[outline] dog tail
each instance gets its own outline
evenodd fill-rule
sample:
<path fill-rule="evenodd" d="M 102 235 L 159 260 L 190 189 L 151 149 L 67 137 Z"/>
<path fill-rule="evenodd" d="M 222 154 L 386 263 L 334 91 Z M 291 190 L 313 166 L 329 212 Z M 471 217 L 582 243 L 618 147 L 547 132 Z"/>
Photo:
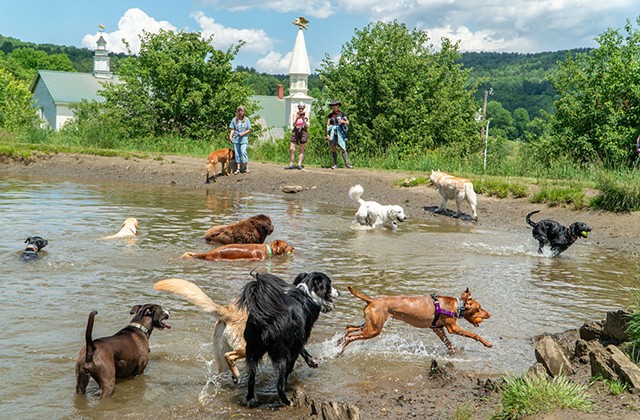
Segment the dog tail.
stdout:
<path fill-rule="evenodd" d="M 355 296 L 369 303 L 373 302 L 375 300 L 374 299 L 368 296 L 356 291 L 351 285 L 347 286 L 348 290 Z"/>
<path fill-rule="evenodd" d="M 227 307 L 216 303 L 195 284 L 186 280 L 175 278 L 169 278 L 157 282 L 153 285 L 155 290 L 163 291 L 173 293 L 184 298 L 189 302 L 197 306 L 205 312 L 213 314 L 219 318 L 224 319 L 228 319 L 232 313 Z"/>
<path fill-rule="evenodd" d="M 291 286 L 277 276 L 266 273 L 255 273 L 255 280 L 250 282 L 245 285 L 238 301 L 238 305 L 247 311 L 249 315 L 258 325 L 272 329 L 277 328 L 277 324 L 273 322 L 287 312 L 285 297 L 285 292 Z"/>
<path fill-rule="evenodd" d="M 533 227 L 536 227 L 537 225 L 537 223 L 531 221 L 530 218 L 532 215 L 541 212 L 538 210 L 536 210 L 531 212 L 526 215 L 526 222 Z"/>
<path fill-rule="evenodd" d="M 359 184 L 352 186 L 349 191 L 349 196 L 353 201 L 358 202 L 361 200 L 361 197 L 364 191 L 362 186 Z"/>
<path fill-rule="evenodd" d="M 95 345 L 92 339 L 92 333 L 94 322 L 94 318 L 98 311 L 94 310 L 89 313 L 87 327 L 85 333 L 86 352 L 85 355 L 85 363 L 91 363 L 92 361 L 93 355 L 95 351 Z"/>

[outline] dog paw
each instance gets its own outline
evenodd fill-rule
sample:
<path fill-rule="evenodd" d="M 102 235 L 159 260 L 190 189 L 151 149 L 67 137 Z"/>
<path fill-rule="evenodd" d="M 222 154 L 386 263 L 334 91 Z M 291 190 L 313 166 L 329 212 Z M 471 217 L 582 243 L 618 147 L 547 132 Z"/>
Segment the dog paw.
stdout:
<path fill-rule="evenodd" d="M 311 368 L 318 368 L 319 365 L 318 364 L 315 360 L 311 358 L 312 359 L 307 360 L 307 365 Z"/>
<path fill-rule="evenodd" d="M 252 398 L 246 400 L 246 406 L 249 408 L 256 408 L 259 404 L 257 400 L 258 399 Z"/>

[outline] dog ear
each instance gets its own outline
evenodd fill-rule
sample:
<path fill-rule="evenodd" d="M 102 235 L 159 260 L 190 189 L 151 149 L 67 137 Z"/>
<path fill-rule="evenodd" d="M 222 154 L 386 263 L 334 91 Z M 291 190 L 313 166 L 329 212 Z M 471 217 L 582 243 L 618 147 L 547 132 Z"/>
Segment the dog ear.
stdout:
<path fill-rule="evenodd" d="M 132 307 L 130 311 L 131 316 L 132 315 L 138 312 L 142 306 L 140 305 L 136 305 L 132 306 Z"/>
<path fill-rule="evenodd" d="M 29 243 L 32 239 L 30 236 L 23 242 L 25 243 Z"/>
<path fill-rule="evenodd" d="M 308 275 L 309 274 L 305 272 L 297 275 L 293 283 L 293 285 L 297 285 L 301 283 Z"/>
<path fill-rule="evenodd" d="M 470 293 L 469 288 L 465 288 L 467 289 L 462 293 L 461 297 L 462 301 L 466 301 L 471 298 L 471 291 Z"/>

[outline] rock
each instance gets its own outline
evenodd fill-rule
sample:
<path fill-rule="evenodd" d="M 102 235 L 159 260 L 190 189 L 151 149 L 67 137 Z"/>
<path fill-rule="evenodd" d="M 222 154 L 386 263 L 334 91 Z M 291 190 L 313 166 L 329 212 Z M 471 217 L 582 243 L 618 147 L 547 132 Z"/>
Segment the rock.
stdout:
<path fill-rule="evenodd" d="M 588 322 L 584 324 L 579 330 L 580 338 L 587 341 L 597 340 L 601 337 L 603 328 L 603 322 L 597 322 L 591 321 L 593 322 Z"/>
<path fill-rule="evenodd" d="M 548 373 L 546 368 L 542 363 L 536 362 L 531 366 L 527 372 L 527 374 L 531 377 L 538 377 L 542 378 L 544 377 L 548 377 Z"/>
<path fill-rule="evenodd" d="M 320 420 L 360 420 L 359 408 L 353 404 L 331 401 L 313 400 L 301 391 L 297 390 L 293 393 L 292 401 L 294 406 L 300 408 L 307 407 L 310 411 L 310 415 L 313 416 L 320 415 Z"/>
<path fill-rule="evenodd" d="M 611 357 L 611 353 L 607 352 L 603 346 L 598 342 L 589 342 L 590 353 L 589 351 L 589 356 L 591 368 L 591 376 L 594 377 L 600 375 L 606 379 L 613 380 L 618 380 L 619 378 L 617 373 L 610 367 L 609 361 Z"/>
<path fill-rule="evenodd" d="M 629 359 L 619 348 L 613 345 L 609 345 L 606 349 L 611 355 L 610 364 L 623 380 L 629 384 L 633 388 L 640 388 L 640 368 L 632 362 Z"/>
<path fill-rule="evenodd" d="M 583 364 L 589 363 L 589 353 L 590 351 L 589 342 L 583 339 L 578 339 L 575 343 L 575 349 L 572 357 L 576 361 Z"/>
<path fill-rule="evenodd" d="M 304 187 L 297 185 L 292 185 L 290 186 L 284 186 L 281 188 L 284 193 L 296 193 L 300 192 L 304 190 Z"/>
<path fill-rule="evenodd" d="M 537 342 L 535 352 L 536 360 L 545 367 L 549 375 L 555 377 L 562 373 L 566 375 L 572 375 L 574 371 L 559 345 L 549 336 L 544 336 Z"/>
<path fill-rule="evenodd" d="M 602 336 L 621 342 L 629 340 L 626 331 L 626 326 L 631 313 L 623 310 L 619 310 L 617 311 L 613 311 L 607 312 L 606 319 L 603 326 Z"/>

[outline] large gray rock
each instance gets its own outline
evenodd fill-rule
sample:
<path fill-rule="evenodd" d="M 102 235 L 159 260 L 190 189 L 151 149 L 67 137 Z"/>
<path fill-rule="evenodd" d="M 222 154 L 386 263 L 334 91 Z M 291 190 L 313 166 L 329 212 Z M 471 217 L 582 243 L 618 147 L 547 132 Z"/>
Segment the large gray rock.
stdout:
<path fill-rule="evenodd" d="M 599 375 L 606 379 L 613 380 L 618 380 L 619 377 L 615 370 L 610 365 L 611 353 L 606 350 L 599 342 L 595 341 L 589 343 L 589 348 L 590 350 L 589 355 L 591 370 L 591 376 L 595 377 Z"/>
<path fill-rule="evenodd" d="M 633 388 L 640 388 L 640 368 L 632 362 L 629 359 L 617 346 L 609 345 L 606 349 L 611 355 L 610 364 L 623 380 L 629 384 Z"/>
<path fill-rule="evenodd" d="M 535 352 L 536 360 L 544 366 L 551 377 L 555 377 L 562 373 L 565 375 L 572 375 L 574 370 L 563 352 L 561 347 L 549 336 L 542 336 L 536 345 Z"/>
<path fill-rule="evenodd" d="M 622 310 L 614 311 L 607 312 L 606 318 L 603 327 L 602 336 L 611 339 L 623 342 L 628 340 L 628 336 L 626 332 L 626 328 L 629 316 L 632 313 Z"/>
<path fill-rule="evenodd" d="M 603 327 L 603 322 L 598 322 L 592 321 L 584 324 L 579 330 L 580 338 L 587 341 L 597 340 L 601 338 Z"/>

